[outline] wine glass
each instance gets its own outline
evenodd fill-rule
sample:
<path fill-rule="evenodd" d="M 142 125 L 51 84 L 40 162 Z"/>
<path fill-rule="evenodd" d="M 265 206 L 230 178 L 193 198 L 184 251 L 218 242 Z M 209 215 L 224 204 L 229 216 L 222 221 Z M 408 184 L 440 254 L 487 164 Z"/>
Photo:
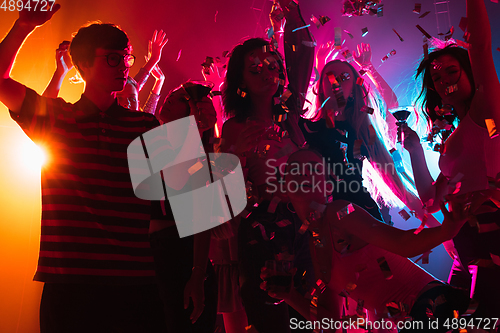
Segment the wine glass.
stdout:
<path fill-rule="evenodd" d="M 403 147 L 403 144 L 404 138 L 402 126 L 403 125 L 407 123 L 407 120 L 414 110 L 414 106 L 410 105 L 411 106 L 399 106 L 395 108 L 393 108 L 389 110 L 396 119 L 396 124 L 398 128 L 397 133 L 397 142 L 401 143 Z"/>

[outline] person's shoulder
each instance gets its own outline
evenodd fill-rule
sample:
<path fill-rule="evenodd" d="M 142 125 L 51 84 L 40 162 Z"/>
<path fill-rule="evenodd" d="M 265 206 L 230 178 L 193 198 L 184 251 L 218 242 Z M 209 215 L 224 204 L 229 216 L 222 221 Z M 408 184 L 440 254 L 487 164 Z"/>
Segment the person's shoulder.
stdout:
<path fill-rule="evenodd" d="M 132 110 L 119 106 L 118 105 L 120 114 L 120 118 L 128 122 L 134 122 L 138 124 L 142 124 L 147 127 L 152 128 L 156 127 L 160 125 L 160 123 L 157 118 L 153 115 L 149 113 L 145 112 Z"/>
<path fill-rule="evenodd" d="M 229 135 L 233 135 L 238 133 L 243 130 L 246 124 L 247 123 L 239 121 L 235 118 L 237 117 L 233 117 L 224 122 L 222 130 L 223 136 L 224 134 Z"/>

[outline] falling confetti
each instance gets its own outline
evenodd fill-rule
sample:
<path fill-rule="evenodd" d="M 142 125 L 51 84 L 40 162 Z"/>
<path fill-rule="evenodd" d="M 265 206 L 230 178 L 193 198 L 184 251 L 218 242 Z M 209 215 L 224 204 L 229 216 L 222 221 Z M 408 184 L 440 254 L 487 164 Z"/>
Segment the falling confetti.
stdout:
<path fill-rule="evenodd" d="M 182 49 L 180 49 L 178 53 L 178 55 L 176 61 L 176 62 L 179 61 L 180 57 L 181 57 Z"/>
<path fill-rule="evenodd" d="M 219 10 L 217 10 L 214 17 L 214 22 L 216 22 L 218 11 Z"/>
<path fill-rule="evenodd" d="M 394 31 L 399 38 L 401 42 L 404 42 L 404 40 L 397 31 L 393 28 L 392 30 Z"/>
<path fill-rule="evenodd" d="M 413 10 L 413 13 L 418 14 L 420 14 L 421 10 L 421 4 L 419 3 L 415 3 L 415 6 Z"/>
<path fill-rule="evenodd" d="M 420 19 L 426 17 L 429 13 L 430 15 L 430 11 L 427 11 L 425 12 L 421 15 L 419 17 Z"/>
<path fill-rule="evenodd" d="M 430 39 L 433 37 L 423 29 L 420 25 L 416 25 L 416 26 L 422 33 L 426 38 Z"/>

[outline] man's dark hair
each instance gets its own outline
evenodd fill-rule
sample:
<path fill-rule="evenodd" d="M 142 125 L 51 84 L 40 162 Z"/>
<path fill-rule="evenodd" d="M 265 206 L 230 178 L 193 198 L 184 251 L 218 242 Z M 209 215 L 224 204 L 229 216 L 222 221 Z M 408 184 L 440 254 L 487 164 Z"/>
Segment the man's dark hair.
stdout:
<path fill-rule="evenodd" d="M 80 65 L 85 64 L 92 67 L 95 56 L 96 49 L 101 48 L 113 50 L 123 50 L 130 47 L 130 42 L 127 34 L 116 25 L 108 23 L 94 22 L 86 26 L 80 28 L 73 38 L 69 49 L 73 64 L 77 69 L 82 77 L 84 79 L 84 74 Z"/>

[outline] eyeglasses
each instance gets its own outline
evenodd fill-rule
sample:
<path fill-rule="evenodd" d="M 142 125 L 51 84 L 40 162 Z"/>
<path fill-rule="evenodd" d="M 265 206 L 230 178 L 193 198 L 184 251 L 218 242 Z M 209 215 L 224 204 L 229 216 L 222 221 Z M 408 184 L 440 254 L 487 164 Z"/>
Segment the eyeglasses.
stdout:
<path fill-rule="evenodd" d="M 130 54 L 126 54 L 122 55 L 117 53 L 110 53 L 106 55 L 96 56 L 97 57 L 105 57 L 107 58 L 107 62 L 110 67 L 115 67 L 119 66 L 123 58 L 123 60 L 126 68 L 129 68 L 133 66 L 135 62 L 136 57 L 134 55 Z"/>

